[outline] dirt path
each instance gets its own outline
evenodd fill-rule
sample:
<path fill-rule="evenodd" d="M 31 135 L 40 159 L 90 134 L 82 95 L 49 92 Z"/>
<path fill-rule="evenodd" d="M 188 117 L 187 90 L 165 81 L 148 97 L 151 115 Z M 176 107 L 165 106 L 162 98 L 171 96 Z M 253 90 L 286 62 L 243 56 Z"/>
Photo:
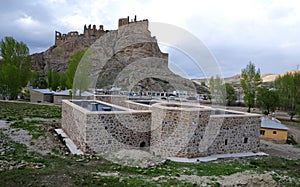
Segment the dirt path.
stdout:
<path fill-rule="evenodd" d="M 285 125 L 289 128 L 289 134 L 293 136 L 294 140 L 299 144 L 300 144 L 300 126 L 289 125 Z"/>
<path fill-rule="evenodd" d="M 277 156 L 282 157 L 288 159 L 295 160 L 300 159 L 300 148 L 295 147 L 292 145 L 281 143 L 276 143 L 272 141 L 264 140 L 262 140 L 260 141 L 261 145 L 261 151 L 273 156 Z"/>

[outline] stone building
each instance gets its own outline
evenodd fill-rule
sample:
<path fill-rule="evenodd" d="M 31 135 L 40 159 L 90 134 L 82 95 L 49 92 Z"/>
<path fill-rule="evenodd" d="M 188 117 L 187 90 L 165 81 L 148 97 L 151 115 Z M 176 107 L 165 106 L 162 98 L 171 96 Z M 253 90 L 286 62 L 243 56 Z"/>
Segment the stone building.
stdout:
<path fill-rule="evenodd" d="M 94 152 L 99 153 L 121 149 L 142 148 L 155 155 L 166 157 L 195 157 L 226 153 L 255 152 L 259 150 L 259 138 L 260 116 L 255 114 L 248 114 L 234 111 L 222 110 L 188 103 L 184 104 L 156 101 L 142 102 L 134 102 L 118 96 L 96 96 L 96 98 L 104 101 L 90 100 L 75 100 L 71 101 L 63 100 L 62 105 L 62 128 L 65 132 L 83 152 Z M 150 90 L 164 93 L 175 88 L 181 90 L 195 90 L 194 85 L 188 80 L 176 75 L 168 69 L 168 54 L 162 53 L 158 46 L 156 38 L 151 36 L 147 20 L 136 21 L 136 17 L 130 21 L 128 17 L 119 19 L 119 28 L 109 32 L 97 40 L 90 49 L 93 56 L 93 63 L 89 73 L 91 79 L 103 84 L 98 88 L 115 84 L 125 90 L 133 90 L 130 86 L 143 85 L 143 90 Z M 150 73 L 151 77 L 144 77 L 146 70 L 151 70 L 155 67 Z M 88 27 L 88 30 L 94 33 L 99 33 L 96 29 Z M 144 85 L 155 85 L 149 88 Z M 103 61 L 103 66 L 98 67 Z M 118 77 L 120 72 L 123 77 Z"/>
<path fill-rule="evenodd" d="M 85 38 L 92 39 L 96 39 L 100 37 L 106 33 L 106 32 L 110 32 L 108 30 L 106 31 L 104 30 L 103 25 L 100 25 L 98 30 L 96 27 L 96 25 L 91 26 L 90 24 L 88 27 L 85 24 L 84 26 L 84 30 L 83 34 L 79 34 L 77 31 L 73 31 L 66 34 L 63 34 L 57 31 L 55 31 L 55 46 L 58 46 L 64 43 L 65 42 L 73 42 L 76 40 Z"/>
<path fill-rule="evenodd" d="M 259 152 L 259 147 L 260 115 L 244 113 L 240 112 L 216 109 L 209 107 L 192 104 L 181 104 L 175 103 L 154 101 L 149 103 L 137 101 L 118 100 L 119 105 L 108 103 L 101 101 L 71 101 L 63 100 L 62 109 L 62 128 L 75 143 L 82 152 L 92 152 L 99 153 L 121 149 L 142 148 L 154 155 L 166 157 L 186 157 L 191 158 L 219 154 L 249 152 Z"/>
<path fill-rule="evenodd" d="M 54 91 L 47 89 L 30 89 L 30 102 L 37 103 L 53 103 L 53 97 Z"/>
<path fill-rule="evenodd" d="M 98 30 L 96 25 L 90 25 L 92 24 L 89 25 L 84 25 L 84 27 L 83 34 L 79 34 L 78 31 L 73 31 L 69 32 L 66 34 L 62 34 L 61 32 L 55 31 L 55 46 L 58 46 L 65 42 L 73 42 L 76 40 L 86 38 L 92 39 L 96 39 L 102 36 L 106 33 L 110 31 L 111 30 L 104 30 L 104 26 L 100 24 Z M 147 22 L 148 20 L 146 19 L 138 21 L 136 15 L 133 20 L 129 21 L 129 16 L 126 18 L 120 18 L 118 22 L 118 28 L 122 27 L 122 26 L 137 22 L 141 22 L 145 21 Z"/>

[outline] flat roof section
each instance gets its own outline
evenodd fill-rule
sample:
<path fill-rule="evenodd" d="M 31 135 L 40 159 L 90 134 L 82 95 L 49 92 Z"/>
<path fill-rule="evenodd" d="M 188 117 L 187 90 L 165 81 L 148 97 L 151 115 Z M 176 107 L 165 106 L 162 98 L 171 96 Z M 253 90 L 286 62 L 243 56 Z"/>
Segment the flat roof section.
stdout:
<path fill-rule="evenodd" d="M 289 128 L 282 124 L 277 122 L 274 120 L 268 118 L 262 117 L 261 120 L 261 127 L 263 128 L 278 129 L 285 130 L 289 130 Z"/>

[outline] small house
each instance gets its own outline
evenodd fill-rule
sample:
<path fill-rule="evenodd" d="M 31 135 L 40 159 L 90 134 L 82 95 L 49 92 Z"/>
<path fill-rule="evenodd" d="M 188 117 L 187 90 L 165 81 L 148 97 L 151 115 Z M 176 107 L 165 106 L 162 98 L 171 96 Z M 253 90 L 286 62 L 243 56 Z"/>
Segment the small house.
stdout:
<path fill-rule="evenodd" d="M 261 139 L 265 139 L 282 141 L 286 141 L 288 136 L 288 128 L 284 125 L 279 122 L 279 121 L 263 117 L 261 121 L 260 135 Z"/>
<path fill-rule="evenodd" d="M 30 92 L 30 102 L 39 103 L 53 103 L 53 93 L 55 92 L 48 89 L 31 89 Z"/>
<path fill-rule="evenodd" d="M 121 88 L 117 87 L 112 87 L 109 91 L 110 94 L 113 95 L 119 95 L 120 94 Z"/>
<path fill-rule="evenodd" d="M 62 91 L 58 91 L 54 93 L 54 95 L 53 100 L 54 104 L 62 104 L 62 100 L 65 99 L 71 99 L 72 97 L 70 93 L 71 90 L 64 90 Z"/>
<path fill-rule="evenodd" d="M 89 92 L 85 91 L 81 93 L 81 96 L 79 96 L 79 90 L 77 90 L 75 95 L 74 95 L 71 94 L 72 90 L 70 89 L 67 90 L 54 92 L 54 104 L 62 104 L 62 100 L 65 99 L 72 99 L 73 95 L 75 98 L 77 96 L 81 98 L 82 99 L 88 100 L 93 99 L 94 99 L 94 94 L 93 94 Z"/>

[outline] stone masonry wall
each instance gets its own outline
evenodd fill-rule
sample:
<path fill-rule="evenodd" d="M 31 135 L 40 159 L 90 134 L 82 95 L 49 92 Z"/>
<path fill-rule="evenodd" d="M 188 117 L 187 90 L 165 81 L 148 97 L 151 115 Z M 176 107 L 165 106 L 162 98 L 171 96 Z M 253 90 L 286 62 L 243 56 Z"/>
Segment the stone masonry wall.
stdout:
<path fill-rule="evenodd" d="M 131 101 L 127 101 L 126 103 L 127 107 L 131 108 L 129 109 L 138 110 L 150 110 L 151 108 L 151 106 L 149 105 L 142 104 Z"/>
<path fill-rule="evenodd" d="M 116 95 L 96 95 L 95 98 L 95 100 L 101 101 L 113 104 L 120 106 L 127 107 L 125 102 L 127 99 L 127 97 L 126 96 Z"/>
<path fill-rule="evenodd" d="M 64 131 L 69 137 L 78 147 L 80 149 L 84 152 L 87 151 L 86 143 L 86 113 L 83 108 L 80 107 L 67 100 L 63 100 L 62 103 L 62 128 Z"/>
<path fill-rule="evenodd" d="M 260 133 L 259 133 L 261 121 L 260 117 L 255 115 L 251 116 L 238 116 L 232 117 L 234 116 L 226 117 L 212 117 L 210 122 L 213 126 L 221 120 L 223 121 L 218 135 L 211 145 L 208 149 L 208 154 L 225 154 L 229 153 L 252 152 L 259 152 L 259 140 Z"/>
<path fill-rule="evenodd" d="M 198 129 L 203 129 L 208 122 L 210 110 L 206 109 L 190 108 L 180 108 L 172 107 L 168 108 L 159 106 L 161 104 L 156 104 L 151 107 L 152 113 L 152 117 L 151 132 L 152 130 L 150 145 L 150 152 L 155 155 L 166 156 L 166 157 L 171 156 L 187 157 L 198 156 L 193 148 L 197 147 L 197 144 L 190 146 L 189 141 L 194 135 L 195 131 Z M 201 141 L 201 137 L 200 133 L 197 137 L 197 141 L 200 142 Z"/>
<path fill-rule="evenodd" d="M 150 147 L 150 132 L 151 116 L 151 112 L 141 112 L 123 113 L 125 112 L 117 113 L 109 112 L 108 114 L 102 113 L 101 114 L 96 112 L 95 114 L 89 113 L 87 117 L 86 143 L 92 151 L 98 152 L 113 151 L 122 148 L 127 148 Z"/>
<path fill-rule="evenodd" d="M 218 154 L 249 152 L 257 152 L 259 149 L 259 139 L 260 119 L 260 115 L 242 113 L 238 114 L 222 115 L 211 115 L 211 107 L 197 107 L 190 105 L 184 105 L 161 103 L 153 104 L 150 110 L 139 110 L 111 111 L 104 112 L 98 111 L 89 111 L 69 101 L 64 100 L 62 106 L 62 128 L 82 151 L 99 153 L 107 151 L 112 151 L 123 148 L 131 148 L 146 147 L 152 154 L 167 157 L 197 157 Z"/>
<path fill-rule="evenodd" d="M 116 150 L 122 148 L 150 147 L 150 141 L 151 111 L 117 111 L 101 112 L 89 111 L 69 101 L 64 100 L 62 106 L 62 128 L 80 149 L 84 152 L 94 152 L 98 153 Z"/>
<path fill-rule="evenodd" d="M 152 115 L 150 150 L 152 154 L 164 156 L 189 157 L 195 157 L 206 156 L 214 154 L 236 153 L 243 152 L 257 152 L 259 148 L 259 139 L 260 119 L 260 115 L 251 114 L 221 115 L 211 115 L 211 108 L 196 109 L 181 107 L 164 107 L 159 104 L 156 104 L 151 107 Z"/>
<path fill-rule="evenodd" d="M 152 107 L 151 106 L 134 102 L 135 101 L 128 100 L 127 96 L 113 95 L 96 95 L 95 98 L 97 100 L 102 101 L 116 105 L 124 107 L 135 110 L 148 110 Z"/>

